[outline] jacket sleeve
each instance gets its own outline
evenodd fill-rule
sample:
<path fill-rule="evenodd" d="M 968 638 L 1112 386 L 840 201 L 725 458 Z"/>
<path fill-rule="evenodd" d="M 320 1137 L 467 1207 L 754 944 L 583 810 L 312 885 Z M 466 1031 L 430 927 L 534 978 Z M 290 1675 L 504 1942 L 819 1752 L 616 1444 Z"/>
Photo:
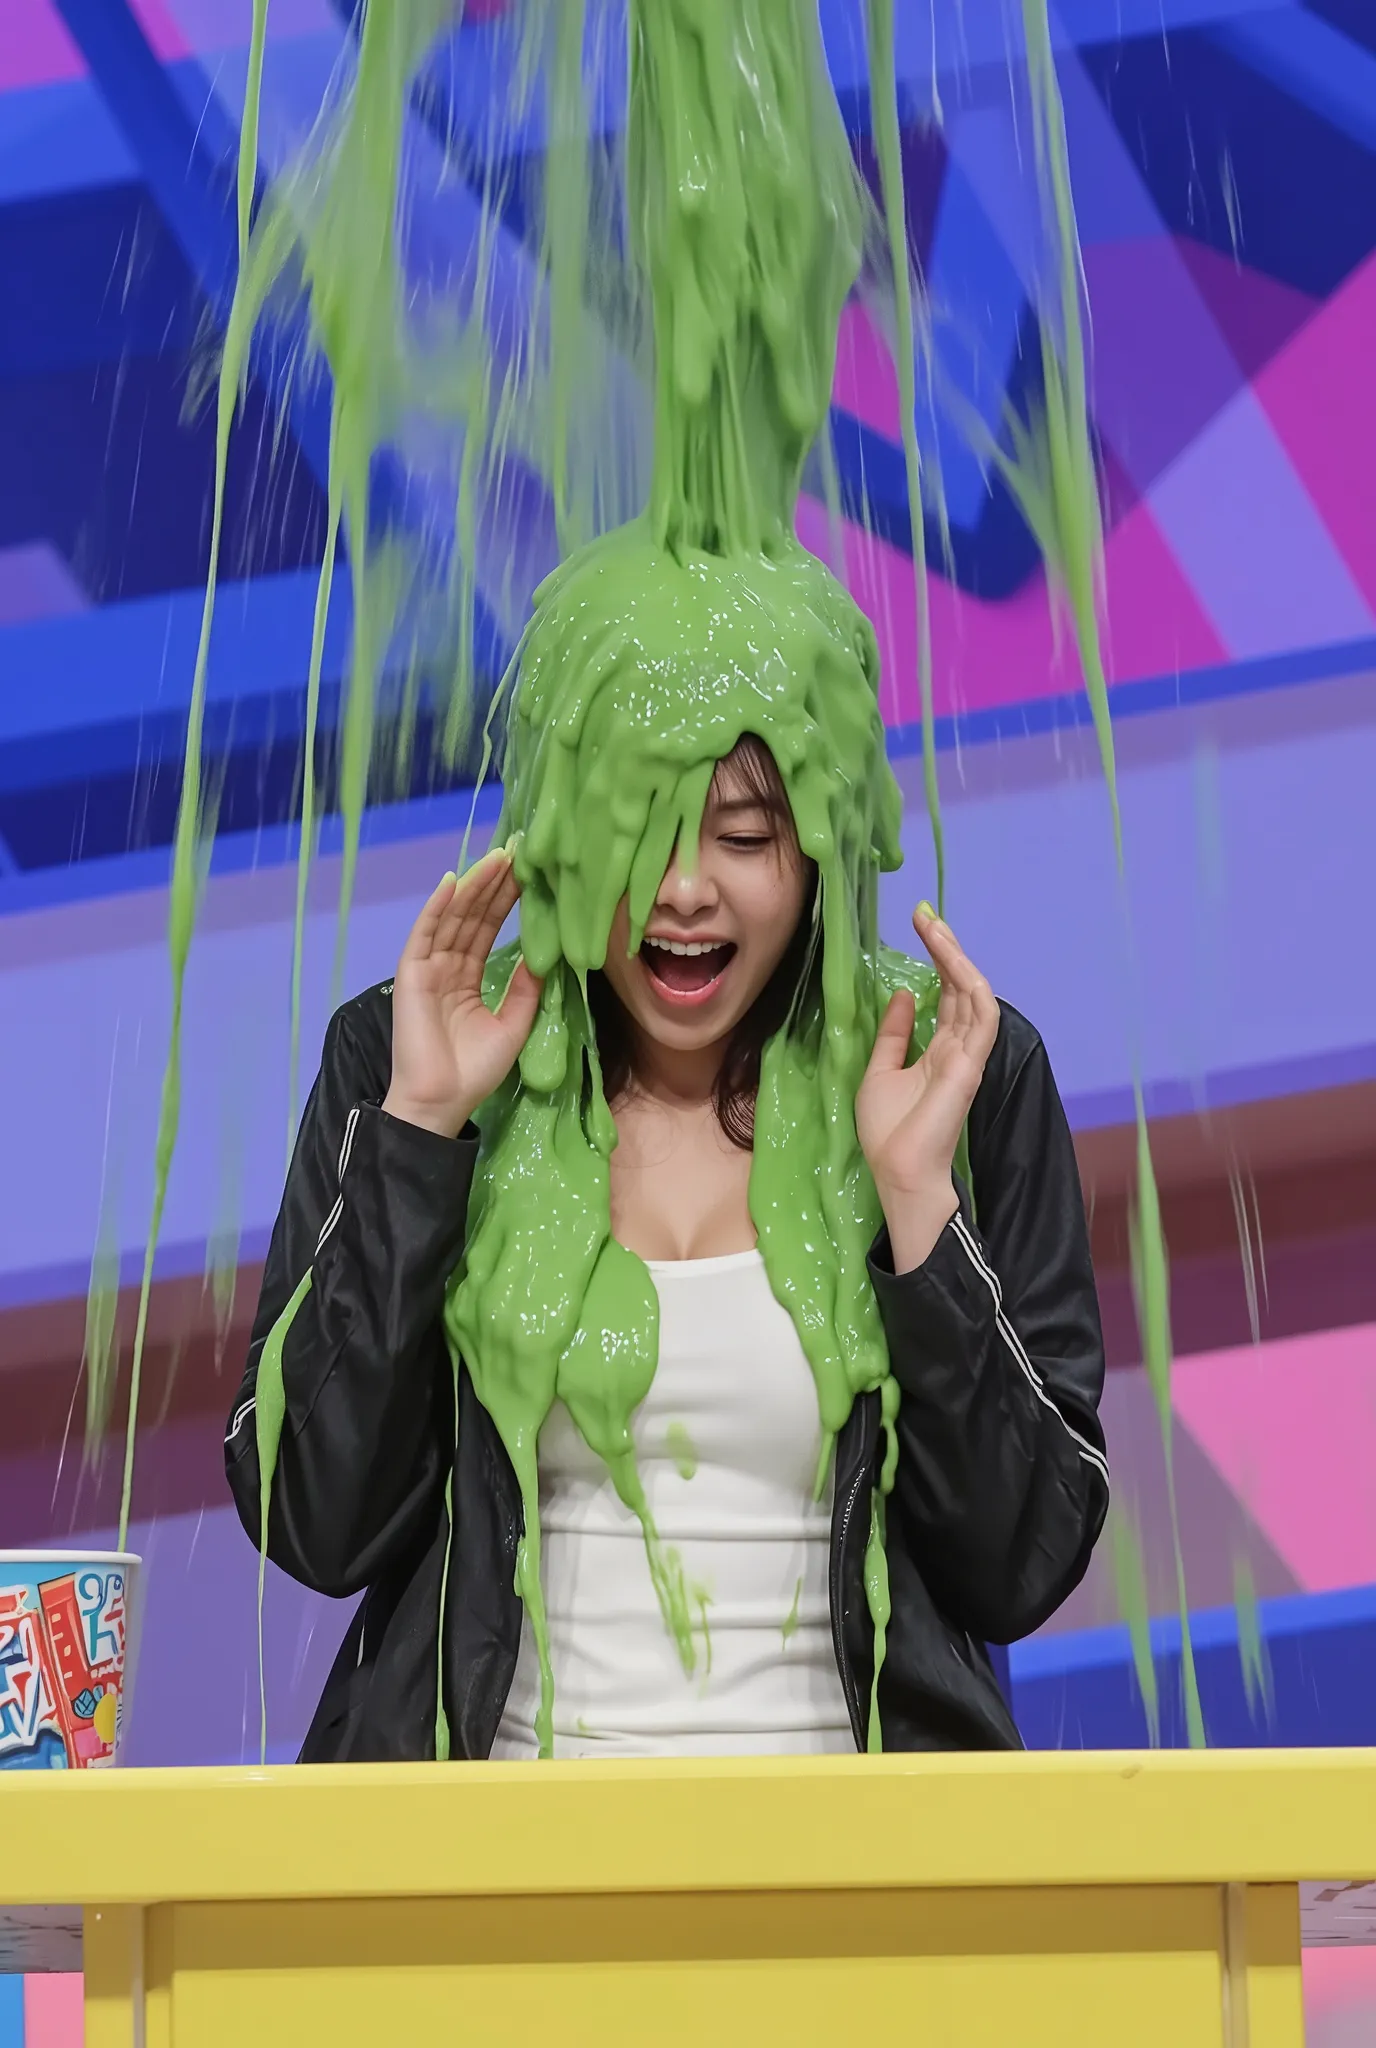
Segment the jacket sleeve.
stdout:
<path fill-rule="evenodd" d="M 440 1323 L 445 1283 L 462 1250 L 477 1138 L 446 1139 L 389 1117 L 378 1107 L 390 1077 L 390 991 L 374 991 L 336 1013 L 327 1034 L 321 1069 L 305 1110 L 269 1250 L 244 1378 L 231 1412 L 225 1448 L 228 1480 L 243 1526 L 257 1545 L 261 1517 L 255 1414 L 258 1370 L 265 1342 L 279 1320 L 287 1324 L 281 1356 L 285 1413 L 271 1491 L 267 1553 L 287 1573 L 320 1592 L 341 1596 L 358 1590 L 412 1542 L 433 1511 L 451 1465 L 443 1450 L 454 1429 L 452 1377 Z"/>
<path fill-rule="evenodd" d="M 989 1643 L 1010 1642 L 1042 1625 L 1082 1578 L 1108 1509 L 1108 1471 L 1098 1411 L 1104 1372 L 1102 1337 L 1083 1203 L 1070 1131 L 1041 1039 L 1026 1021 L 1004 1004 L 997 1043 L 969 1121 L 972 1207 L 967 1198 L 922 1267 L 895 1277 L 883 1237 L 870 1264 L 900 1397 L 897 1421 L 899 1457 L 890 1507 L 934 1597 L 955 1624 Z"/>

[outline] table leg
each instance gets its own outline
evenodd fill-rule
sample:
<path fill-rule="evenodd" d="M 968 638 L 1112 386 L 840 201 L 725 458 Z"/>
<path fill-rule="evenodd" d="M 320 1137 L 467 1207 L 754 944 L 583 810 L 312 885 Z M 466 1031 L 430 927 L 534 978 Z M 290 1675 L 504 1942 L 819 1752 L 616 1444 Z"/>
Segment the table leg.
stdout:
<path fill-rule="evenodd" d="M 1224 1886 L 1224 2048 L 1305 2048 L 1298 1885 L 1292 1884 L 1234 1885 Z"/>
<path fill-rule="evenodd" d="M 140 1907 L 87 1907 L 83 1914 L 83 1948 L 85 2048 L 147 2048 L 144 2003 L 144 1910 Z"/>

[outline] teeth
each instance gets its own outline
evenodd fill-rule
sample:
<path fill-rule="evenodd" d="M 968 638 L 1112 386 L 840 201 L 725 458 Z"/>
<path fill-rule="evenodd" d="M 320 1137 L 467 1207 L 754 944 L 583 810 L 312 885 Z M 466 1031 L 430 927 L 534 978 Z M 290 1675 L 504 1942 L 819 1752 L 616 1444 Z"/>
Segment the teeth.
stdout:
<path fill-rule="evenodd" d="M 720 949 L 720 945 L 694 942 L 678 942 L 656 937 L 647 937 L 645 943 L 655 948 L 682 957 L 697 957 Z"/>

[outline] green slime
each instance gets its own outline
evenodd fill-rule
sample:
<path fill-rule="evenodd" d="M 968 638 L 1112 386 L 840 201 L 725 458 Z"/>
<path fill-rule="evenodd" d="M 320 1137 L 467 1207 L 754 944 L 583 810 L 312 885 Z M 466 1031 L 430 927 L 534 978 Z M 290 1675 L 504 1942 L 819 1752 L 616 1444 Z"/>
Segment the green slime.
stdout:
<path fill-rule="evenodd" d="M 822 991 L 764 1049 L 749 1203 L 772 1290 L 792 1315 L 815 1379 L 828 1446 L 861 1392 L 879 1389 L 890 1445 L 898 1401 L 865 1259 L 882 1213 L 855 1134 L 854 1101 L 884 1001 L 900 981 L 920 994 L 921 1033 L 931 1030 L 935 988 L 931 973 L 878 947 L 877 871 L 900 865 L 901 800 L 884 755 L 875 636 L 851 597 L 791 533 L 803 462 L 828 413 L 838 316 L 860 266 L 864 200 L 826 75 L 816 20 L 788 0 L 759 0 L 725 11 L 712 0 L 646 0 L 630 8 L 629 184 L 632 233 L 649 281 L 656 349 L 654 472 L 646 516 L 578 550 L 542 587 L 519 652 L 499 836 L 514 841 L 525 960 L 544 983 L 538 1019 L 511 1082 L 478 1113 L 482 1139 L 464 1260 L 449 1289 L 445 1327 L 509 1453 L 525 1507 L 515 1580 L 532 1629 L 542 1678 L 535 1730 L 542 1755 L 552 1753 L 553 1682 L 540 1577 L 537 1436 L 558 1398 L 642 1526 L 652 1581 L 687 1671 L 695 1664 L 688 1595 L 677 1558 L 660 1543 L 636 1466 L 630 1425 L 657 1366 L 658 1302 L 646 1267 L 611 1236 L 608 1186 L 615 1127 L 604 1097 L 586 978 L 604 963 L 612 919 L 624 895 L 635 952 L 671 855 L 692 858 L 715 765 L 748 732 L 764 737 L 778 764 L 805 856 L 815 863 Z M 878 1504 L 865 1566 L 879 1671 L 889 1606 Z M 511 970 L 506 956 L 492 963 L 494 996 Z"/>
<path fill-rule="evenodd" d="M 628 896 L 631 950 L 636 950 L 673 849 L 694 849 L 715 764 L 745 732 L 764 736 L 779 766 L 805 855 L 817 864 L 821 1002 L 769 1041 L 763 1060 L 748 1200 L 772 1290 L 792 1315 L 816 1381 L 824 1435 L 835 1437 L 858 1392 L 881 1387 L 889 1426 L 898 1405 L 865 1258 L 882 1214 L 855 1135 L 854 1101 L 884 1001 L 900 983 L 917 991 L 924 1043 L 934 1017 L 935 977 L 877 944 L 877 872 L 898 865 L 901 800 L 883 753 L 873 629 L 821 562 L 781 534 L 770 554 L 668 553 L 642 521 L 591 543 L 544 585 L 522 646 L 498 837 L 518 832 L 514 862 L 522 887 L 522 950 L 544 985 L 538 1018 L 513 1079 L 479 1113 L 482 1147 L 470 1201 L 467 1253 L 448 1294 L 446 1328 L 509 1452 L 526 1508 L 516 1575 L 541 1662 L 539 1743 L 549 1753 L 553 1694 L 540 1583 L 537 1448 L 540 1427 L 558 1397 L 643 1527 L 652 1577 L 686 1668 L 693 1667 L 688 1605 L 676 1559 L 660 1545 L 635 1464 L 630 1423 L 652 1380 L 657 1358 L 657 1296 L 645 1265 L 611 1236 L 608 1190 L 615 1127 L 603 1096 L 585 978 L 603 963 L 616 906 Z M 881 1549 L 866 1570 L 877 1626 L 888 1606 Z M 488 992 L 497 999 L 513 966 L 510 950 L 492 961 Z"/>
<path fill-rule="evenodd" d="M 695 1476 L 698 1466 L 697 1453 L 687 1429 L 682 1423 L 672 1422 L 666 1432 L 666 1447 L 680 1477 L 686 1482 Z"/>
<path fill-rule="evenodd" d="M 781 1639 L 785 1649 L 796 1631 L 799 1623 L 799 1610 L 804 1579 L 800 1575 L 795 1583 L 793 1598 L 788 1612 L 781 1626 Z"/>
<path fill-rule="evenodd" d="M 602 508 L 579 479 L 573 354 L 585 344 L 588 163 L 580 62 L 585 0 L 559 11 L 550 65 L 544 269 L 550 283 L 548 394 L 542 418 L 561 542 L 575 552 L 541 588 L 516 660 L 502 832 L 517 835 L 524 953 L 545 987 L 517 1074 L 478 1114 L 482 1137 L 465 1257 L 449 1287 L 445 1326 L 510 1454 L 526 1510 L 515 1579 L 540 1653 L 540 1750 L 552 1749 L 552 1684 L 539 1575 L 537 1436 L 559 1397 L 642 1525 L 652 1579 L 686 1670 L 694 1668 L 690 1587 L 656 1534 L 636 1468 L 629 1423 L 656 1369 L 657 1303 L 647 1269 L 610 1236 L 607 1165 L 615 1142 L 587 1002 L 587 974 L 602 964 L 615 905 L 629 894 L 634 947 L 672 851 L 691 859 L 713 766 L 745 732 L 764 737 L 779 764 L 805 853 L 817 864 L 821 996 L 768 1045 L 763 1063 L 749 1201 L 771 1285 L 793 1317 L 815 1376 L 827 1451 L 859 1392 L 878 1389 L 887 1439 L 864 1564 L 876 1648 L 869 1744 L 880 1746 L 877 1688 L 889 1611 L 882 1511 L 895 1466 L 897 1399 L 864 1259 L 880 1210 L 855 1137 L 853 1101 L 884 999 L 899 984 L 917 993 L 916 1046 L 931 1033 L 937 988 L 931 972 L 877 944 L 876 874 L 899 863 L 900 799 L 884 757 L 874 634 L 846 592 L 791 533 L 801 466 L 827 415 L 838 317 L 872 225 L 826 75 L 815 12 L 794 0 L 630 0 L 628 187 L 631 244 L 648 283 L 655 346 L 654 471 L 644 516 L 579 546 Z M 329 527 L 312 645 L 292 982 L 293 1092 L 323 627 L 341 522 L 348 532 L 355 621 L 340 771 L 346 842 L 339 926 L 342 947 L 373 737 L 376 682 L 405 582 L 369 535 L 370 459 L 397 429 L 398 394 L 413 389 L 395 244 L 404 114 L 417 69 L 454 10 L 443 0 L 365 7 L 354 87 L 324 117 L 311 160 L 272 191 L 249 230 L 267 0 L 256 0 L 238 189 L 241 266 L 220 378 L 212 562 L 193 691 L 171 893 L 172 1022 L 127 1435 L 120 1541 L 127 1521 L 139 1371 L 153 1259 L 178 1119 L 181 1002 L 204 830 L 199 752 L 229 430 L 253 335 L 279 279 L 292 281 L 333 379 Z M 1121 842 L 1097 620 L 1098 508 L 1085 418 L 1078 261 L 1044 0 L 1023 0 L 1038 157 L 1062 260 L 1059 334 L 1042 327 L 1047 413 L 1015 448 L 1008 476 L 1071 607 Z M 452 755 L 469 714 L 477 470 L 519 437 L 520 398 L 510 373 L 494 393 L 480 292 L 427 396 L 434 416 L 465 425 L 455 525 L 465 620 L 444 737 Z M 913 318 L 892 65 L 892 0 L 867 0 L 872 104 L 897 309 L 906 466 L 919 594 L 924 771 L 942 881 L 919 471 L 913 417 Z M 1155 1385 L 1169 1360 L 1164 1261 L 1139 1089 L 1142 1314 Z M 257 1385 L 264 1538 L 282 1416 L 281 1351 L 309 1271 L 265 1345 Z M 515 962 L 510 949 L 492 961 L 487 993 L 496 1001 Z M 435 1750 L 449 1754 L 440 1683 Z M 552 17 L 533 5 L 530 53 Z"/>
<path fill-rule="evenodd" d="M 894 0 L 867 0 L 866 25 L 872 130 L 879 167 L 896 317 L 894 348 L 917 605 L 918 671 L 924 791 L 933 843 L 938 914 L 945 916 L 946 857 L 937 778 L 930 608 L 926 572 L 925 520 L 916 421 L 916 365 L 913 282 L 910 269 L 894 56 Z"/>
<path fill-rule="evenodd" d="M 1022 0 L 1035 155 L 1044 216 L 1052 226 L 1055 308 L 1039 319 L 1044 404 L 1039 416 L 1014 434 L 1014 456 L 997 458 L 1045 559 L 1053 591 L 1069 609 L 1109 797 L 1117 873 L 1127 915 L 1125 855 L 1115 749 L 1099 622 L 1099 602 L 1103 563 L 1102 518 L 1089 425 L 1085 337 L 1081 306 L 1083 275 L 1071 188 L 1063 107 L 1055 72 L 1046 0 Z M 1206 1739 L 1195 1664 L 1174 1472 L 1170 1383 L 1172 1354 L 1168 1262 L 1138 1057 L 1134 1053 L 1134 1109 L 1136 1129 L 1136 1197 L 1132 1217 L 1132 1273 L 1143 1355 L 1157 1409 L 1165 1465 L 1182 1650 L 1181 1663 L 1187 1738 L 1191 1747 L 1202 1747 Z"/>
<path fill-rule="evenodd" d="M 611 1237 L 608 1188 L 615 1127 L 603 1093 L 586 976 L 604 963 L 612 917 L 627 896 L 634 951 L 673 850 L 692 858 L 714 766 L 748 732 L 764 737 L 779 767 L 805 855 L 816 864 L 820 992 L 764 1050 L 749 1208 L 774 1292 L 791 1313 L 815 1377 L 827 1452 L 859 1392 L 879 1389 L 888 1442 L 881 1485 L 893 1483 L 897 1397 L 865 1258 L 882 1213 L 855 1134 L 854 1101 L 883 1004 L 900 983 L 918 995 L 916 1040 L 924 1044 L 935 1018 L 935 976 L 877 943 L 877 874 L 900 863 L 901 798 L 885 759 L 874 632 L 847 592 L 791 532 L 802 466 L 828 412 L 839 312 L 860 267 L 865 202 L 826 75 L 817 22 L 789 0 L 752 0 L 733 12 L 705 0 L 630 7 L 629 186 L 632 236 L 649 281 L 656 349 L 654 470 L 647 513 L 579 549 L 541 588 L 517 657 L 499 836 L 512 842 L 522 891 L 521 950 L 543 985 L 539 1014 L 514 1076 L 477 1114 L 482 1137 L 464 1258 L 451 1281 L 444 1315 L 457 1376 L 461 1359 L 511 1458 L 525 1510 L 515 1574 L 540 1661 L 539 1750 L 552 1753 L 553 1681 L 540 1576 L 537 1437 L 557 1397 L 642 1526 L 651 1578 L 686 1672 L 696 1668 L 690 1589 L 676 1554 L 660 1543 L 636 1464 L 630 1425 L 657 1366 L 658 1300 L 645 1264 Z M 276 1385 L 260 1398 L 259 1448 L 268 1485 L 282 1409 L 280 1352 L 300 1288 L 259 1362 Z M 864 1572 L 881 1665 L 889 1603 L 877 1500 Z M 515 962 L 510 948 L 491 961 L 486 993 L 497 1001 Z M 441 1702 L 435 1748 L 448 1753 Z"/>

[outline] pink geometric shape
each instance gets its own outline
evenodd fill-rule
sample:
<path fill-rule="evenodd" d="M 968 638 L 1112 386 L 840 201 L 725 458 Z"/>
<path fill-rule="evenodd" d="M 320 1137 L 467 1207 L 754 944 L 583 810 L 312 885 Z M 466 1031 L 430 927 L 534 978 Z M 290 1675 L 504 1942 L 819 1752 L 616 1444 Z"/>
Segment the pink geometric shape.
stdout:
<path fill-rule="evenodd" d="M 31 619 L 66 616 L 89 609 L 89 600 L 63 557 L 50 542 L 38 541 L 0 549 L 0 627 Z"/>
<path fill-rule="evenodd" d="M 1305 482 L 1251 385 L 1243 385 L 1151 487 L 1151 508 L 1234 659 L 1265 657 L 1283 649 L 1311 647 L 1367 637 L 1376 627 L 1371 608 L 1354 579 Z"/>
<path fill-rule="evenodd" d="M 1105 548 L 1106 603 L 1105 662 L 1110 681 L 1157 676 L 1216 665 L 1227 659 L 1227 651 L 1195 594 L 1180 563 L 1147 503 L 1138 504 L 1107 537 Z"/>
<path fill-rule="evenodd" d="M 150 47 L 161 62 L 179 61 L 193 54 L 192 47 L 164 0 L 132 0 L 132 8 L 142 27 Z M 246 9 L 238 23 L 240 31 L 238 40 L 246 42 L 248 17 Z M 236 8 L 233 13 L 237 20 L 241 11 Z"/>
<path fill-rule="evenodd" d="M 997 703 L 1018 702 L 1075 686 L 1075 672 L 1055 665 L 1052 625 L 1040 576 L 1008 600 L 994 605 L 966 597 L 934 573 L 928 579 L 933 641 L 933 694 L 938 717 Z M 846 581 L 855 599 L 875 627 L 881 656 L 881 707 L 887 725 L 915 722 L 919 714 L 915 583 L 911 556 L 847 521 L 844 529 Z M 805 497 L 799 504 L 797 529 L 800 540 L 825 560 L 830 560 L 830 538 L 825 510 Z"/>
<path fill-rule="evenodd" d="M 248 48 L 252 9 L 246 4 L 226 5 L 224 0 L 131 0 L 151 47 L 164 63 L 192 56 L 204 57 Z M 328 0 L 272 0 L 268 17 L 269 42 L 277 45 L 296 37 L 321 34 L 339 37 L 339 19 Z M 473 15 L 471 2 L 465 13 Z"/>
<path fill-rule="evenodd" d="M 1299 290 L 1262 273 L 1209 246 L 1180 237 L 1175 246 L 1244 374 L 1253 377 L 1311 316 L 1319 302 Z"/>
<path fill-rule="evenodd" d="M 901 440 L 901 410 L 896 369 L 890 347 L 866 308 L 853 298 L 844 306 L 839 327 L 833 393 L 834 403 L 865 425 L 896 443 Z"/>
<path fill-rule="evenodd" d="M 1372 484 L 1372 452 L 1376 447 L 1376 380 L 1372 375 L 1372 337 L 1376 332 L 1376 257 L 1368 258 L 1341 288 L 1259 375 L 1253 387 L 1357 584 L 1370 604 L 1376 605 L 1376 500 Z"/>
<path fill-rule="evenodd" d="M 1361 2013 L 1370 2017 L 1370 2031 L 1364 2039 L 1376 2042 L 1376 1948 L 1355 1946 L 1306 1949 L 1303 1953 L 1303 1975 L 1305 2014 L 1310 2027 L 1310 2048 L 1321 2048 L 1321 2038 L 1313 2034 L 1312 2021 L 1335 2015 Z M 1356 2040 L 1356 2034 L 1347 2034 L 1347 2040 Z"/>
<path fill-rule="evenodd" d="M 0 91 L 85 77 L 87 65 L 50 0 L 0 0 Z M 163 63 L 247 47 L 252 12 L 247 0 L 228 6 L 225 0 L 132 0 L 133 10 L 155 54 Z M 275 0 L 269 16 L 269 31 L 274 42 L 293 36 L 339 31 L 328 0 Z"/>
<path fill-rule="evenodd" d="M 0 36 L 0 92 L 85 76 L 86 65 L 50 0 L 6 0 L 4 26 Z"/>
<path fill-rule="evenodd" d="M 1081 688 L 1078 656 L 1064 628 L 1058 644 L 1041 573 L 1008 599 L 991 602 L 965 595 L 936 573 L 929 576 L 933 653 L 933 697 L 938 717 L 1036 700 Z M 1111 682 L 1208 666 L 1225 659 L 1224 649 L 1189 588 L 1147 505 L 1134 507 L 1108 540 L 1106 550 L 1107 614 L 1104 635 L 1105 664 Z M 907 554 L 848 522 L 845 528 L 846 571 L 852 593 L 875 627 L 881 649 L 881 703 L 887 724 L 909 723 L 918 717 L 916 602 L 912 560 Z M 800 501 L 796 531 L 804 544 L 829 561 L 830 539 L 825 511 L 806 497 Z"/>
<path fill-rule="evenodd" d="M 1365 1325 L 1178 1359 L 1173 1370 L 1173 1405 L 1177 1418 L 1202 1448 L 1308 1592 L 1376 1582 L 1376 1325 Z"/>
<path fill-rule="evenodd" d="M 1084 251 L 1086 283 L 1093 324 L 1093 408 L 1096 420 L 1139 490 L 1145 491 L 1246 381 L 1174 239 L 1154 235 L 1094 245 Z"/>
<path fill-rule="evenodd" d="M 27 1976 L 24 1989 L 24 2048 L 82 2048 L 84 2038 L 83 1979 L 81 1974 L 63 1974 Z"/>

